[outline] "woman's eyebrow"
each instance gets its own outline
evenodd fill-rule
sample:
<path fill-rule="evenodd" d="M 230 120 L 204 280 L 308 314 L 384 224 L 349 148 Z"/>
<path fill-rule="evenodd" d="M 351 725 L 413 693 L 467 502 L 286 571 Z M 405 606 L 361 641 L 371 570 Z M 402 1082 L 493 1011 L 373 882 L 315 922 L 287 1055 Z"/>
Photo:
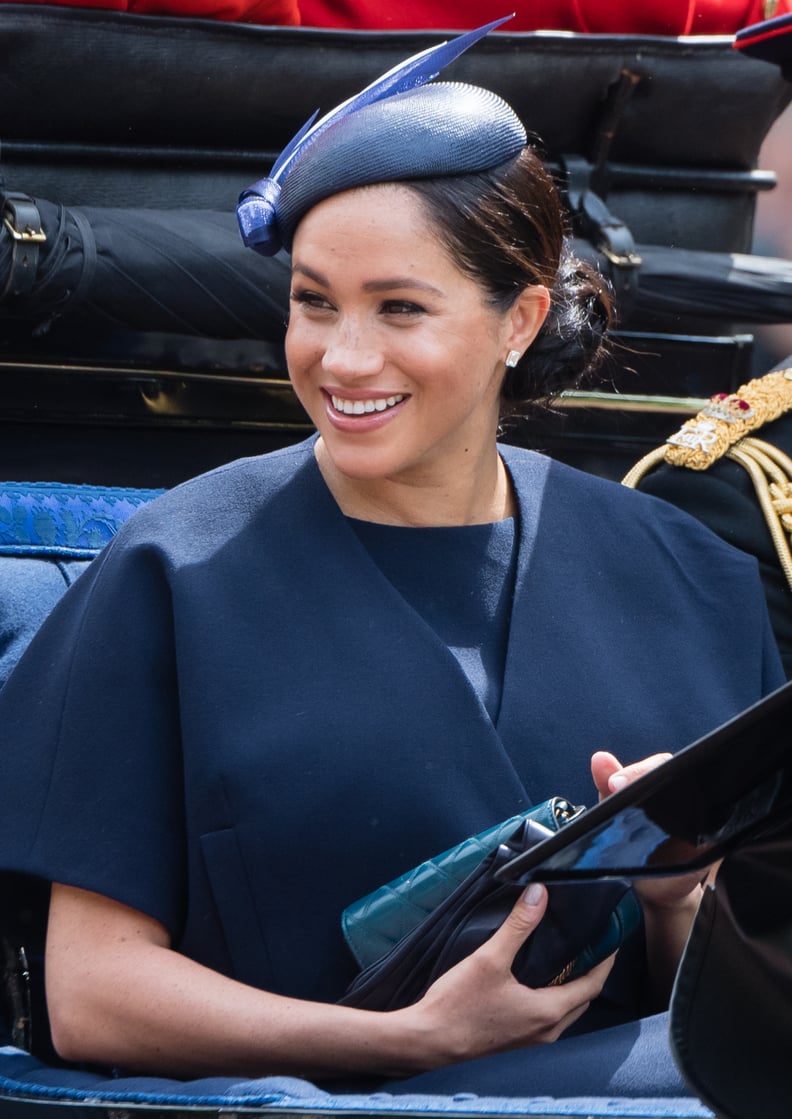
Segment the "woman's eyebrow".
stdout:
<path fill-rule="evenodd" d="M 292 274 L 298 273 L 322 286 L 327 287 L 328 283 L 326 277 L 307 266 L 303 265 L 298 262 L 293 262 L 292 267 Z"/>
<path fill-rule="evenodd" d="M 414 289 L 441 296 L 443 292 L 427 282 L 411 277 L 395 277 L 371 281 L 364 283 L 363 287 L 366 292 L 381 292 L 395 290 Z"/>
<path fill-rule="evenodd" d="M 363 284 L 363 290 L 371 293 L 410 289 L 424 291 L 442 298 L 443 292 L 427 282 L 411 277 L 397 277 L 370 280 Z M 295 261 L 292 266 L 292 274 L 299 274 L 325 288 L 331 286 L 327 278 L 309 266 Z"/>

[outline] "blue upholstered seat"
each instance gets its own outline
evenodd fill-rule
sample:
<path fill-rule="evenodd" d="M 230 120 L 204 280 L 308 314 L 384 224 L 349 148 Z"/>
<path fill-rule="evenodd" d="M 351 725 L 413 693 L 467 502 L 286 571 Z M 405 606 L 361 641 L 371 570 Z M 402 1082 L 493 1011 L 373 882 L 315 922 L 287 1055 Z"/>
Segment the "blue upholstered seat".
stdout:
<path fill-rule="evenodd" d="M 579 1117 L 637 1119 L 711 1119 L 712 1113 L 692 1098 L 657 1099 L 583 1098 L 551 1099 L 547 1097 L 523 1098 L 477 1097 L 466 1093 L 453 1096 L 368 1094 L 331 1094 L 297 1078 L 272 1076 L 254 1080 L 214 1077 L 184 1082 L 155 1077 L 125 1077 L 114 1079 L 91 1072 L 47 1068 L 28 1054 L 8 1047 L 0 1049 L 0 1115 L 5 1119 L 4 1105 L 13 1101 L 69 1106 L 89 1103 L 91 1107 L 104 1107 L 117 1113 L 132 1108 L 177 1109 L 295 1116 L 345 1114 L 353 1116 L 416 1116 L 441 1115 L 466 1117 L 487 1116 Z M 31 1119 L 41 1112 L 29 1110 Z"/>
<path fill-rule="evenodd" d="M 136 509 L 163 491 L 151 489 L 114 488 L 44 482 L 2 482 L 0 486 L 0 555 L 13 556 L 27 555 L 69 559 L 91 559 L 112 537 L 120 526 Z"/>
<path fill-rule="evenodd" d="M 0 687 L 45 617 L 67 588 L 135 510 L 162 491 L 48 483 L 2 482 L 0 486 Z"/>

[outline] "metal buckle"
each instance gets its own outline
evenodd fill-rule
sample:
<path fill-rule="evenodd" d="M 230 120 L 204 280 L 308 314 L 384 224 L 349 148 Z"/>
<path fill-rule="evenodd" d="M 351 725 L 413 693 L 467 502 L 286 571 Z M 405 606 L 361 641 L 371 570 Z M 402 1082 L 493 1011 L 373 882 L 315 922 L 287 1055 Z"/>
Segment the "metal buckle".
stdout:
<path fill-rule="evenodd" d="M 597 249 L 612 263 L 618 266 L 625 267 L 639 267 L 642 263 L 642 258 L 639 253 L 632 251 L 619 252 L 615 250 L 604 241 L 597 245 Z"/>
<path fill-rule="evenodd" d="M 3 217 L 4 224 L 11 234 L 12 238 L 16 241 L 28 243 L 44 243 L 47 239 L 45 232 L 41 229 L 35 230 L 28 225 L 21 230 L 17 229 L 9 217 Z"/>

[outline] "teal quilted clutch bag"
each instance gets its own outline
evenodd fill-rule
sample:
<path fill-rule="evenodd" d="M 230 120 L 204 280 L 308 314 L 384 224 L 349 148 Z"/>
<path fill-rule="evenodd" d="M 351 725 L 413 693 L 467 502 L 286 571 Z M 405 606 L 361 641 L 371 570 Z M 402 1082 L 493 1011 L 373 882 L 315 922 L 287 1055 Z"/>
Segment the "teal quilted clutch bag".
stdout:
<path fill-rule="evenodd" d="M 560 797 L 554 797 L 482 832 L 416 867 L 350 905 L 342 913 L 342 929 L 348 945 L 361 968 L 366 968 L 385 955 L 444 901 L 485 857 L 513 834 L 522 822 L 530 820 L 555 832 L 584 809 Z"/>

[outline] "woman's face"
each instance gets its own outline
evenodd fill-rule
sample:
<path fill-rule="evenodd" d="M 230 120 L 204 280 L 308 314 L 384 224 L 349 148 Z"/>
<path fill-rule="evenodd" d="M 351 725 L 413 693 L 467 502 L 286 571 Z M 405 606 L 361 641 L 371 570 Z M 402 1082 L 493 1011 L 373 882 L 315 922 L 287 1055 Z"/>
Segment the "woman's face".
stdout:
<path fill-rule="evenodd" d="M 345 192 L 321 202 L 303 218 L 294 237 L 291 311 L 286 343 L 288 367 L 296 393 L 317 428 L 333 468 L 350 480 L 373 482 L 380 479 L 433 484 L 486 454 L 494 455 L 500 392 L 508 350 L 527 348 L 523 309 L 500 312 L 490 306 L 480 285 L 461 270 L 433 234 L 421 202 L 408 188 L 387 184 Z M 537 323 L 530 326 L 530 342 L 545 315 L 537 310 Z"/>

